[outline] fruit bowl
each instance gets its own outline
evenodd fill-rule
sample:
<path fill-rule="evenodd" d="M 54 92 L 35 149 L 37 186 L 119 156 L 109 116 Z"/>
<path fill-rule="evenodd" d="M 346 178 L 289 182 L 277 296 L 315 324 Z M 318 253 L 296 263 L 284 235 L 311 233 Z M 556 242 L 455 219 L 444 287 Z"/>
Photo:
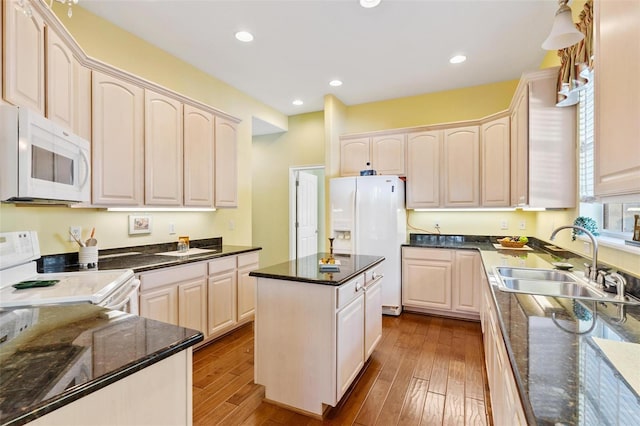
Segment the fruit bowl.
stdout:
<path fill-rule="evenodd" d="M 523 242 L 506 238 L 496 240 L 501 244 L 501 246 L 509 248 L 523 248 L 526 243 L 527 242 Z"/>

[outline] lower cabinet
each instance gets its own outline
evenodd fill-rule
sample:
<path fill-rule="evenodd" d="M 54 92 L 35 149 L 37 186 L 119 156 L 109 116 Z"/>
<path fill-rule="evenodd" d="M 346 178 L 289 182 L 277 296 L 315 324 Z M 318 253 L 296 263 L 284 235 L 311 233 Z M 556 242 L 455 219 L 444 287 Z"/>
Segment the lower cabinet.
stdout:
<path fill-rule="evenodd" d="M 257 297 L 255 331 L 255 382 L 265 386 L 265 399 L 320 416 L 328 406 L 336 406 L 360 372 L 381 338 L 382 324 L 381 290 L 382 278 L 373 267 L 338 287 L 327 285 L 259 277 L 257 283 Z"/>
<path fill-rule="evenodd" d="M 219 336 L 248 321 L 253 320 L 255 305 L 255 279 L 249 276 L 249 272 L 259 267 L 259 252 L 250 252 L 181 266 L 166 268 L 140 273 L 140 316 L 201 331 L 205 336 L 205 341 Z"/>
<path fill-rule="evenodd" d="M 499 326 L 496 309 L 493 302 L 488 282 L 482 288 L 482 313 L 481 317 L 484 343 L 485 360 L 492 407 L 493 423 L 497 425 L 527 425 L 526 418 L 520 401 L 519 394 L 509 359 Z"/>
<path fill-rule="evenodd" d="M 432 313 L 464 318 L 478 319 L 480 311 L 480 254 L 473 250 L 456 250 L 433 248 L 409 247 L 402 247 L 402 289 L 403 307 L 409 310 Z"/>

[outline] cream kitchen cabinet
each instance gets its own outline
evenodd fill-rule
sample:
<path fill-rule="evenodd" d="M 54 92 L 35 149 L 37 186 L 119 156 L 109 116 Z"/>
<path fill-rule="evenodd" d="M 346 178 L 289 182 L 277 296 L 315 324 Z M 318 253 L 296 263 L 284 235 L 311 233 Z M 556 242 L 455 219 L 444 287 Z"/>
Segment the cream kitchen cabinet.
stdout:
<path fill-rule="evenodd" d="M 407 173 L 406 202 L 407 208 L 431 208 L 440 207 L 440 185 L 442 141 L 442 130 L 434 130 L 411 133 L 407 134 Z"/>
<path fill-rule="evenodd" d="M 416 247 L 402 247 L 402 289 L 403 307 L 408 310 L 423 312 L 470 319 L 478 319 L 481 305 L 480 282 L 480 261 L 479 254 L 474 251 Z"/>
<path fill-rule="evenodd" d="M 238 178 L 237 161 L 237 126 L 235 122 L 221 117 L 215 117 L 215 207 L 238 207 L 238 193 L 237 182 Z"/>
<path fill-rule="evenodd" d="M 594 6 L 595 94 L 595 181 L 594 190 L 597 197 L 627 196 L 640 194 L 640 83 L 637 78 L 640 73 L 640 2 L 631 0 L 595 0 Z"/>
<path fill-rule="evenodd" d="M 94 205 L 104 205 L 135 206 L 143 204 L 144 158 L 144 91 L 140 87 L 97 71 L 92 72 L 92 171 L 93 183 L 92 199 Z"/>
<path fill-rule="evenodd" d="M 182 103 L 174 99 L 149 90 L 145 90 L 145 117 L 144 121 L 145 137 L 144 147 L 145 157 L 144 167 L 145 173 L 145 205 L 158 206 L 182 206 L 183 196 L 183 115 Z"/>
<path fill-rule="evenodd" d="M 214 115 L 208 112 L 185 103 L 184 108 L 184 139 L 183 143 L 184 161 L 184 207 L 214 207 L 214 151 L 215 147 L 214 140 Z"/>
<path fill-rule="evenodd" d="M 380 265 L 376 265 L 365 273 L 365 294 L 364 301 L 365 307 L 364 330 L 364 348 L 365 360 L 369 358 L 382 338 L 382 294 L 383 276 Z"/>
<path fill-rule="evenodd" d="M 356 176 L 360 175 L 360 171 L 370 169 L 374 170 L 380 175 L 394 175 L 405 176 L 405 157 L 406 133 L 399 133 L 397 134 L 379 134 L 361 137 L 342 137 L 340 141 L 340 176 Z"/>
<path fill-rule="evenodd" d="M 255 304 L 256 278 L 249 275 L 251 271 L 255 270 L 259 268 L 259 255 L 256 251 L 251 253 L 243 254 L 237 256 L 237 313 L 238 321 L 243 321 L 253 318 L 255 310 Z"/>
<path fill-rule="evenodd" d="M 480 161 L 479 130 L 478 126 L 468 126 L 464 127 L 456 127 L 444 130 L 443 143 L 443 158 L 444 168 L 443 172 L 444 202 L 444 207 L 477 207 L 480 203 Z"/>
<path fill-rule="evenodd" d="M 510 121 L 508 116 L 498 118 L 482 124 L 480 128 L 481 186 L 481 201 L 482 206 L 493 207 L 510 207 Z"/>
<path fill-rule="evenodd" d="M 24 7 L 31 8 L 31 14 L 23 13 L 23 7 L 18 0 L 6 0 L 2 2 L 4 9 L 4 45 L 3 96 L 6 101 L 17 106 L 26 107 L 45 115 L 45 22 L 40 14 L 25 1 Z"/>
<path fill-rule="evenodd" d="M 556 92 L 557 68 L 551 68 L 522 75 L 511 106 L 511 201 L 513 206 L 522 206 L 552 208 L 574 208 L 576 201 L 576 117 L 575 106 L 556 107 Z"/>
<path fill-rule="evenodd" d="M 208 310 L 207 317 L 209 335 L 218 335 L 233 328 L 237 322 L 236 305 L 237 289 L 236 260 L 236 256 L 231 256 L 213 260 L 208 263 Z"/>
<path fill-rule="evenodd" d="M 201 331 L 207 336 L 206 317 L 206 293 L 207 265 L 205 261 L 182 266 L 165 268 L 141 273 L 140 278 L 141 283 L 140 292 L 140 316 L 181 326 Z"/>
<path fill-rule="evenodd" d="M 336 368 L 337 382 L 336 397 L 338 401 L 345 393 L 364 365 L 365 359 L 365 300 L 364 293 L 360 291 L 364 285 L 364 278 L 362 276 L 356 279 L 357 283 L 351 297 L 344 297 L 349 301 L 344 305 L 340 305 L 336 315 Z M 349 287 L 347 292 L 352 293 Z M 338 291 L 340 300 L 340 288 Z"/>

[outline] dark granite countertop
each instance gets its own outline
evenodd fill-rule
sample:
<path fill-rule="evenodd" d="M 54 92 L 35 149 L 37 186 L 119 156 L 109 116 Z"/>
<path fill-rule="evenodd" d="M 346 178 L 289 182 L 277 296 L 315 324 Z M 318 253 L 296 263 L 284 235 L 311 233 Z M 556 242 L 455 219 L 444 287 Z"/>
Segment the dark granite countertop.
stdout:
<path fill-rule="evenodd" d="M 383 261 L 385 257 L 364 255 L 336 255 L 335 259 L 340 262 L 340 272 L 319 272 L 319 265 L 320 259 L 329 257 L 329 253 L 316 253 L 318 254 L 308 256 L 291 261 L 285 262 L 250 272 L 250 276 L 308 283 L 338 286 L 345 283 L 365 270 Z"/>
<path fill-rule="evenodd" d="M 181 256 L 171 256 L 157 254 L 176 250 L 177 243 L 173 242 L 121 248 L 99 250 L 97 270 L 131 269 L 136 273 L 180 265 L 261 250 L 260 247 L 228 245 L 223 245 L 220 237 L 190 241 L 190 248 L 206 249 L 212 251 Z M 71 272 L 80 270 L 78 264 L 78 252 L 43 256 L 38 261 L 38 272 Z"/>
<path fill-rule="evenodd" d="M 511 266 L 533 268 L 553 268 L 551 262 L 564 261 L 575 265 L 576 274 L 582 274 L 582 263 L 588 260 L 574 253 L 550 248 L 546 243 L 533 239 L 527 244 L 535 250 L 529 251 L 496 250 L 491 242 L 497 237 L 434 236 L 412 238 L 407 246 L 458 249 L 476 249 L 480 251 L 484 267 L 488 275 L 502 333 L 528 422 L 540 425 L 587 425 L 624 424 L 640 417 L 640 391 L 631 384 L 640 382 L 640 362 L 637 356 L 620 362 L 615 357 L 630 350 L 640 355 L 640 306 L 606 303 L 503 292 L 496 286 L 493 271 L 494 266 Z M 635 292 L 638 278 L 627 274 Z"/>
<path fill-rule="evenodd" d="M 0 310 L 0 322 L 5 336 L 0 344 L 0 425 L 22 425 L 177 353 L 203 340 L 203 336 L 200 332 L 88 304 Z"/>

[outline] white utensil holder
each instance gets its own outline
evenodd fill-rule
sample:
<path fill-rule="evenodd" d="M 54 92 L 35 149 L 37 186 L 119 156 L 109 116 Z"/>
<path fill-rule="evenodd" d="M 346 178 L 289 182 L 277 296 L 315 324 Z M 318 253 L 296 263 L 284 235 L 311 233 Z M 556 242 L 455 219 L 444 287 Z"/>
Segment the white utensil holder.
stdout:
<path fill-rule="evenodd" d="M 98 246 L 87 246 L 85 247 L 79 247 L 79 264 L 80 268 L 86 269 L 91 268 L 97 268 L 98 260 Z"/>

